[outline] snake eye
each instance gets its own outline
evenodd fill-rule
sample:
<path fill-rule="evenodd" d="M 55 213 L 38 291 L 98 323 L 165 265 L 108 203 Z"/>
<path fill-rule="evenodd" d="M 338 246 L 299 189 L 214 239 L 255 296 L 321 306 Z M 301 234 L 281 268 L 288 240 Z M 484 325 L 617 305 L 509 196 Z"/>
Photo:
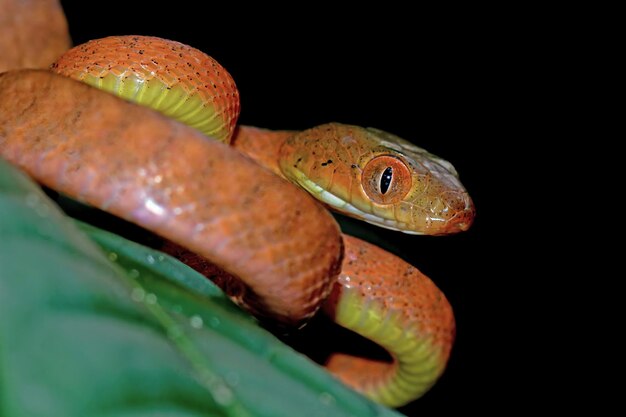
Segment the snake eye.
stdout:
<path fill-rule="evenodd" d="M 409 191 L 411 187 L 411 172 L 402 160 L 394 156 L 382 155 L 374 158 L 365 165 L 362 174 L 362 186 L 367 196 L 374 202 L 381 204 L 392 204 L 401 200 Z"/>
<path fill-rule="evenodd" d="M 393 168 L 390 166 L 386 168 L 381 177 L 380 184 L 380 189 L 382 194 L 384 194 L 387 192 L 393 178 Z"/>

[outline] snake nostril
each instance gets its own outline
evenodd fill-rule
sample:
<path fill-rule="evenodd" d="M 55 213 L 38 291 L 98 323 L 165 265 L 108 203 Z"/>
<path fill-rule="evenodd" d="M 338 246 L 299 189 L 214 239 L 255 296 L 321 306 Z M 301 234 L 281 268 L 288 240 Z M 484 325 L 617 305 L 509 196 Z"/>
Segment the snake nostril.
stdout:
<path fill-rule="evenodd" d="M 461 231 L 466 231 L 470 228 L 471 224 L 471 221 L 461 220 L 455 225 L 458 230 Z"/>
<path fill-rule="evenodd" d="M 473 222 L 475 215 L 475 208 L 472 200 L 469 195 L 465 194 L 465 208 L 456 215 L 455 228 L 461 231 L 467 231 L 471 226 Z"/>

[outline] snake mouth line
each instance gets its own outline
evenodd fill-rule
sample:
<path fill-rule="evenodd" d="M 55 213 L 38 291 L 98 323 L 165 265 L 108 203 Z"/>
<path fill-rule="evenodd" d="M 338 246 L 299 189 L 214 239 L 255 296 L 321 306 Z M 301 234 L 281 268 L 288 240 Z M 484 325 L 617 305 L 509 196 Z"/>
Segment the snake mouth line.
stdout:
<path fill-rule="evenodd" d="M 304 176 L 302 172 L 298 171 L 297 180 L 300 185 L 308 191 L 318 197 L 318 199 L 340 212 L 352 217 L 356 217 L 374 225 L 385 228 L 409 234 L 420 235 L 424 234 L 410 229 L 407 223 L 399 222 L 395 220 L 383 218 L 367 212 L 365 212 L 346 201 L 329 192 L 318 185 L 314 182 Z"/>

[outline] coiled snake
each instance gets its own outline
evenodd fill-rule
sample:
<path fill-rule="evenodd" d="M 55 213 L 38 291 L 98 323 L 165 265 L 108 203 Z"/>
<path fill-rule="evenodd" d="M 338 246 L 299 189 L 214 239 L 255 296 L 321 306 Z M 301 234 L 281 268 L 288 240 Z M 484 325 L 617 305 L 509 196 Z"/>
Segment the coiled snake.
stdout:
<path fill-rule="evenodd" d="M 474 215 L 474 207 L 451 164 L 406 141 L 383 131 L 333 123 L 300 132 L 276 131 L 236 125 L 239 112 L 239 94 L 232 78 L 220 64 L 199 50 L 177 42 L 152 37 L 124 36 L 95 40 L 69 50 L 53 64 L 51 70 L 17 70 L 0 74 L 0 93 L 14 98 L 0 103 L 0 155 L 50 187 L 136 223 L 196 253 L 239 279 L 225 284 L 234 300 L 254 313 L 290 325 L 300 325 L 321 308 L 340 324 L 369 338 L 387 349 L 395 360 L 389 364 L 341 355 L 333 355 L 327 367 L 340 378 L 372 399 L 397 407 L 418 397 L 432 386 L 445 368 L 454 337 L 454 317 L 449 303 L 432 281 L 399 258 L 358 239 L 340 234 L 338 225 L 324 206 L 380 226 L 416 234 L 445 234 L 468 230 Z M 152 107 L 165 115 L 92 88 L 87 84 L 112 92 L 124 99 Z M 309 197 L 303 189 L 319 199 L 323 205 Z"/>

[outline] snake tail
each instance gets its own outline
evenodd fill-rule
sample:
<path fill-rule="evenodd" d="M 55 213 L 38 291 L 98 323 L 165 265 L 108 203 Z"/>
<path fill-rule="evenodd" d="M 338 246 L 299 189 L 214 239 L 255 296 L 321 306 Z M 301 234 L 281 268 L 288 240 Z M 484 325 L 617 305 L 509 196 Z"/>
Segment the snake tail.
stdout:
<path fill-rule="evenodd" d="M 336 323 L 377 343 L 390 353 L 393 362 L 374 361 L 341 353 L 333 354 L 326 365 L 329 370 L 347 384 L 354 387 L 370 398 L 387 405 L 397 407 L 419 398 L 434 385 L 445 369 L 455 337 L 455 322 L 452 308 L 444 295 L 431 280 L 414 267 L 395 256 L 375 246 L 354 237 L 344 235 L 345 248 L 346 252 L 340 276 L 331 295 L 322 308 Z"/>

